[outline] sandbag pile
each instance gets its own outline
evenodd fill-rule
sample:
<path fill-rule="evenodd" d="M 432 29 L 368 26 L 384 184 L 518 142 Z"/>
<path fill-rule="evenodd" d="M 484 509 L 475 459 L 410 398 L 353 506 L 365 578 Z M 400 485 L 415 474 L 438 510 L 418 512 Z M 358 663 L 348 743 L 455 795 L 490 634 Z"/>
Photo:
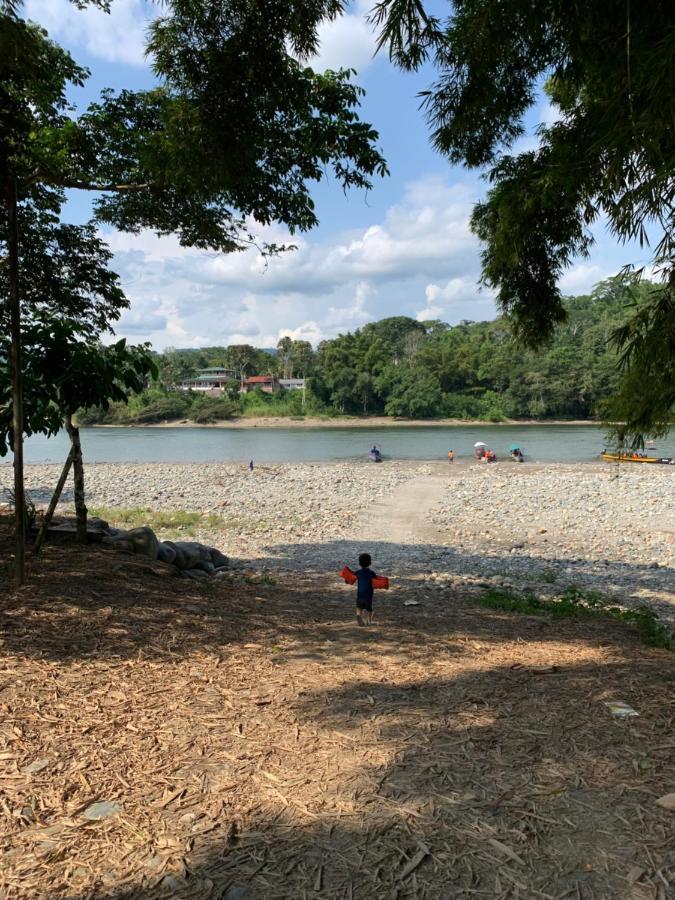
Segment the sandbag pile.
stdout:
<path fill-rule="evenodd" d="M 228 570 L 229 560 L 220 550 L 197 542 L 187 541 L 160 541 L 150 527 L 144 526 L 128 530 L 108 528 L 102 542 L 117 549 L 169 564 L 173 565 L 188 577 L 201 578 L 217 575 Z"/>

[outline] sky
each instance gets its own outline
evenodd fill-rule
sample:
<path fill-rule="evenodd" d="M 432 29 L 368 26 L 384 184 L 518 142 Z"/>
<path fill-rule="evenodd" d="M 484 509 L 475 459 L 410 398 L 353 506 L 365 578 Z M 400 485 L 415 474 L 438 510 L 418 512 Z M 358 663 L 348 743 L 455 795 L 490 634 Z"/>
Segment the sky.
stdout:
<path fill-rule="evenodd" d="M 248 343 L 271 348 L 284 335 L 317 343 L 386 316 L 403 314 L 420 320 L 441 319 L 451 324 L 495 318 L 496 310 L 491 292 L 479 288 L 480 246 L 468 227 L 472 206 L 486 191 L 479 173 L 451 165 L 433 150 L 417 94 L 433 82 L 433 72 L 406 74 L 395 69 L 384 55 L 375 56 L 375 38 L 365 19 L 373 0 L 355 0 L 347 15 L 322 27 L 320 55 L 310 63 L 317 69 L 345 66 L 358 70 L 356 82 L 366 89 L 360 115 L 377 129 L 391 176 L 376 180 L 371 192 L 353 191 L 346 195 L 336 183 L 321 182 L 313 192 L 321 225 L 307 234 L 289 236 L 281 225 L 259 230 L 261 240 L 292 241 L 298 249 L 266 261 L 254 250 L 227 255 L 182 248 L 174 237 L 159 238 L 148 230 L 136 236 L 103 229 L 102 234 L 114 252 L 113 266 L 131 303 L 115 331 L 132 342 L 150 341 L 156 349 Z M 143 50 L 147 23 L 162 7 L 144 0 L 113 0 L 110 15 L 91 8 L 80 11 L 68 0 L 25 0 L 26 15 L 39 23 L 93 73 L 86 86 L 72 95 L 75 104 L 86 105 L 104 87 L 142 89 L 153 85 L 153 76 Z M 559 283 L 564 293 L 584 293 L 628 262 L 641 262 L 646 252 L 620 245 L 599 225 L 590 259 L 576 261 Z M 554 112 L 543 96 L 527 118 L 528 134 L 519 140 L 516 150 L 536 144 L 535 127 L 552 119 Z M 64 215 L 72 221 L 84 221 L 90 213 L 89 198 L 72 194 Z"/>

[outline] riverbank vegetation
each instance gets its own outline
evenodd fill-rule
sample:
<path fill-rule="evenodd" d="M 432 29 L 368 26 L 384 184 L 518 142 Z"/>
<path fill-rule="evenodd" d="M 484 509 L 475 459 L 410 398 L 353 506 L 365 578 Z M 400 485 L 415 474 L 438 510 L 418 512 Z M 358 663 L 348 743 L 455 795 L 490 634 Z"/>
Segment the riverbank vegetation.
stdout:
<path fill-rule="evenodd" d="M 453 326 L 437 321 L 421 322 L 405 317 L 388 318 L 324 342 L 314 350 L 307 342 L 282 339 L 277 350 L 266 351 L 244 345 L 167 351 L 156 356 L 160 379 L 126 404 L 114 404 L 106 411 L 91 409 L 80 412 L 81 424 L 141 424 L 186 420 L 205 423 L 241 416 L 347 415 L 500 420 L 507 418 L 581 420 L 602 416 L 606 402 L 615 394 L 620 376 L 611 337 L 625 319 L 628 310 L 648 303 L 652 286 L 611 279 L 598 285 L 590 295 L 565 298 L 566 317 L 545 349 L 525 351 L 513 341 L 508 320 L 502 316 L 490 322 L 466 322 Z M 200 368 L 222 366 L 236 373 L 227 391 L 215 397 L 176 388 L 181 380 L 193 376 Z M 306 390 L 238 393 L 241 378 L 261 374 L 306 378 Z"/>
<path fill-rule="evenodd" d="M 546 615 L 553 619 L 574 618 L 592 618 L 619 621 L 634 627 L 641 640 L 647 645 L 670 650 L 675 649 L 675 633 L 668 625 L 660 622 L 655 612 L 647 607 L 635 609 L 624 609 L 611 599 L 595 591 L 583 591 L 570 585 L 557 599 L 543 599 L 533 594 L 518 594 L 508 591 L 490 588 L 476 599 L 479 604 L 488 608 L 529 615 Z"/>

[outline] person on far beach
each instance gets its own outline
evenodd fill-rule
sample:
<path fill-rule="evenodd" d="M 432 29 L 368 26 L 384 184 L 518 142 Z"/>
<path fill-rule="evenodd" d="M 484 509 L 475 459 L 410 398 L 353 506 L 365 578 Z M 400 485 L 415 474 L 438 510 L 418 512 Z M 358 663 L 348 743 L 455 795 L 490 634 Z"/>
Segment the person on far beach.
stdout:
<path fill-rule="evenodd" d="M 449 449 L 447 456 L 450 463 L 454 462 L 454 453 L 453 449 Z"/>
<path fill-rule="evenodd" d="M 251 459 L 248 467 L 250 472 L 252 472 L 254 469 L 254 463 L 253 459 Z"/>

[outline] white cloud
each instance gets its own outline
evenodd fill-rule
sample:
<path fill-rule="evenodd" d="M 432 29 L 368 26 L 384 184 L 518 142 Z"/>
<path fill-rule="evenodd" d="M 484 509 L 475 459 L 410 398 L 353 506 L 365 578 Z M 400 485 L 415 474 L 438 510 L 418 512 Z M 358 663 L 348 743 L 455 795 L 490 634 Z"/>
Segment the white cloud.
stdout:
<path fill-rule="evenodd" d="M 456 322 L 464 318 L 469 318 L 473 320 L 493 318 L 495 309 L 493 292 L 483 289 L 479 290 L 474 277 L 459 276 L 449 279 L 445 285 L 441 286 L 435 283 L 427 284 L 425 289 L 426 307 L 417 311 L 415 316 L 418 321 L 425 321 L 437 319 Z"/>
<path fill-rule="evenodd" d="M 575 265 L 568 269 L 557 284 L 564 295 L 572 295 L 589 293 L 597 283 L 610 275 L 615 273 L 603 269 L 599 264 L 582 262 Z"/>
<path fill-rule="evenodd" d="M 407 185 L 401 198 L 381 219 L 358 231 L 346 232 L 325 240 L 293 239 L 299 249 L 266 261 L 254 250 L 224 256 L 183 248 L 174 237 L 159 238 L 147 231 L 139 235 L 103 233 L 116 254 L 114 265 L 132 302 L 134 318 L 125 317 L 118 331 L 123 335 L 128 322 L 134 339 L 151 339 L 155 346 L 209 344 L 243 341 L 261 346 L 274 345 L 283 333 L 316 342 L 388 315 L 415 315 L 431 285 L 437 285 L 439 313 L 457 321 L 470 316 L 477 297 L 478 245 L 468 226 L 475 191 L 467 184 L 451 184 L 441 178 L 425 178 Z M 279 226 L 261 230 L 261 240 L 288 241 L 290 236 Z M 489 317 L 493 311 L 483 303 L 480 311 Z M 143 321 L 149 326 L 143 336 Z M 161 316 L 167 323 L 160 329 Z"/>
<path fill-rule="evenodd" d="M 315 243 L 276 232 L 272 237 L 277 240 L 293 241 L 299 249 L 265 263 L 255 251 L 210 259 L 203 268 L 202 277 L 225 285 L 236 286 L 256 279 L 256 292 L 289 291 L 313 295 L 348 280 L 385 282 L 425 272 L 431 277 L 445 277 L 450 266 L 475 257 L 476 241 L 469 229 L 469 218 L 474 198 L 473 191 L 463 185 L 449 185 L 444 179 L 433 177 L 408 184 L 400 203 L 391 207 L 381 223 L 374 223 L 361 232 L 346 234 L 329 243 Z"/>
<path fill-rule="evenodd" d="M 552 125 L 559 121 L 561 117 L 561 111 L 559 107 L 548 99 L 548 97 L 545 97 L 539 109 L 539 123 L 542 125 L 547 127 Z"/>
<path fill-rule="evenodd" d="M 422 321 L 439 318 L 450 323 L 493 318 L 496 312 L 493 293 L 478 287 L 480 268 L 478 242 L 469 230 L 469 216 L 475 199 L 474 186 L 433 177 L 408 183 L 399 202 L 390 207 L 380 221 L 373 221 L 366 227 L 321 240 L 304 237 L 295 241 L 299 249 L 266 261 L 253 249 L 238 254 L 218 255 L 181 247 L 175 237 L 159 238 L 147 232 L 140 235 L 104 234 L 115 251 L 114 266 L 132 303 L 132 312 L 125 316 L 118 331 L 136 340 L 149 339 L 159 349 L 166 346 L 197 346 L 242 342 L 271 347 L 285 334 L 314 343 L 386 316 L 407 315 Z M 583 293 L 616 268 L 609 243 L 603 241 L 594 260 L 579 261 L 560 281 L 564 293 Z M 285 241 L 290 236 L 279 226 L 261 230 L 261 240 Z"/>
<path fill-rule="evenodd" d="M 369 3 L 357 2 L 353 11 L 341 16 L 330 22 L 323 23 L 319 28 L 320 49 L 318 55 L 309 60 L 309 64 L 317 70 L 345 68 L 353 68 L 360 72 L 373 61 L 376 47 L 376 39 L 372 25 L 367 25 L 366 18 L 370 7 Z"/>
<path fill-rule="evenodd" d="M 27 17 L 42 24 L 52 37 L 62 42 L 71 49 L 80 48 L 103 60 L 139 66 L 146 66 L 145 47 L 145 37 L 148 24 L 158 13 L 159 6 L 146 0 L 114 0 L 109 15 L 92 6 L 79 11 L 69 0 L 26 0 L 25 6 Z"/>
<path fill-rule="evenodd" d="M 99 59 L 137 66 L 146 66 L 145 46 L 148 23 L 161 13 L 161 5 L 147 0 L 114 0 L 109 15 L 92 6 L 80 10 L 68 0 L 26 0 L 26 13 L 29 18 L 42 24 L 52 36 L 72 48 L 83 49 Z M 320 49 L 318 54 L 308 60 L 308 64 L 318 70 L 348 67 L 361 71 L 373 62 L 376 43 L 373 28 L 365 22 L 370 5 L 358 0 L 353 9 L 332 21 L 321 24 L 319 28 Z"/>

